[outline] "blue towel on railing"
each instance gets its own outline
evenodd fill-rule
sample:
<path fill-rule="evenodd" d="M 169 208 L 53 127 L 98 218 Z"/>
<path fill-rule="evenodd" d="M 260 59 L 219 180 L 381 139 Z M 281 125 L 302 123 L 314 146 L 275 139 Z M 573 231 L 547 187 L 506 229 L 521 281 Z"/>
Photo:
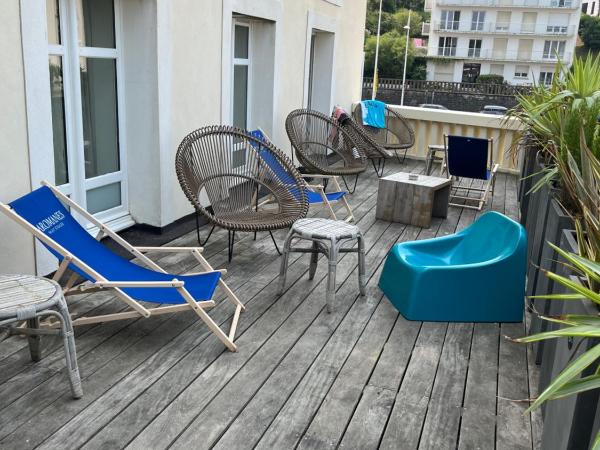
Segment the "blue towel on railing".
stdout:
<path fill-rule="evenodd" d="M 385 103 L 375 100 L 367 100 L 365 101 L 361 101 L 361 106 L 363 125 L 366 125 L 377 128 L 385 128 Z"/>

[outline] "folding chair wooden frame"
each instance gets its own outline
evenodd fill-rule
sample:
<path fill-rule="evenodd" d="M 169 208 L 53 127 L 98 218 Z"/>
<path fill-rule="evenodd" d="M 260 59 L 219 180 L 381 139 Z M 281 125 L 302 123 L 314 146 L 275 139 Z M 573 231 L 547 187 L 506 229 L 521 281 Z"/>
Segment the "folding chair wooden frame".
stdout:
<path fill-rule="evenodd" d="M 301 174 L 301 177 L 304 179 L 305 183 L 304 187 L 308 190 L 312 190 L 320 196 L 322 200 L 321 204 L 323 208 L 327 210 L 331 219 L 338 220 L 331 203 L 341 202 L 347 213 L 346 217 L 343 221 L 350 222 L 354 221 L 354 216 L 345 194 L 339 200 L 332 200 L 328 199 L 324 184 L 309 184 L 307 179 L 320 179 L 327 184 L 331 183 L 336 192 L 342 192 L 338 179 L 338 176 L 333 175 L 315 174 Z M 267 195 L 267 197 L 256 206 L 258 207 L 270 204 L 273 200 L 272 195 Z M 269 137 L 259 126 L 258 130 L 263 134 L 264 138 L 270 141 Z M 309 204 L 316 204 L 309 201 Z"/>
<path fill-rule="evenodd" d="M 74 286 L 79 274 L 73 271 L 63 288 L 65 296 L 90 291 L 112 289 L 118 298 L 127 304 L 133 310 L 131 311 L 88 317 L 80 317 L 73 320 L 74 326 L 128 319 L 139 317 L 148 317 L 192 309 L 224 345 L 231 351 L 237 350 L 234 340 L 237 326 L 241 312 L 245 310 L 244 305 L 220 277 L 218 283 L 231 303 L 236 307 L 228 334 L 224 332 L 204 310 L 215 306 L 214 300 L 196 301 L 186 288 L 184 282 L 174 278 L 170 281 L 110 281 L 96 271 L 86 263 L 39 230 L 18 214 L 8 205 L 0 202 L 0 208 L 6 215 L 31 233 L 44 244 L 62 256 L 63 259 L 53 277 L 55 281 L 61 280 L 71 263 L 96 281 Z M 144 254 L 150 252 L 182 252 L 191 254 L 205 271 L 185 274 L 190 275 L 206 274 L 212 272 L 220 272 L 222 276 L 227 271 L 223 270 L 215 271 L 201 253 L 203 247 L 134 247 L 51 184 L 44 181 L 42 185 L 47 186 L 59 200 L 83 216 L 99 229 L 94 239 L 99 240 L 106 236 L 111 238 L 149 268 L 160 273 L 168 273 Z M 124 288 L 175 288 L 186 303 L 147 308 L 122 290 Z M 50 328 L 58 325 L 51 324 Z"/>
<path fill-rule="evenodd" d="M 481 211 L 487 201 L 489 194 L 493 195 L 495 186 L 495 179 L 499 164 L 493 162 L 493 147 L 494 141 L 491 137 L 488 141 L 488 159 L 487 168 L 489 172 L 489 176 L 487 180 L 481 180 L 484 182 L 483 187 L 459 186 L 454 183 L 451 189 L 449 205 Z M 448 164 L 448 135 L 444 134 L 444 147 L 445 149 L 444 160 L 442 164 L 442 171 L 445 170 L 448 175 L 453 178 L 455 182 L 460 182 L 460 178 L 453 176 L 450 172 Z M 470 196 L 471 191 L 478 195 L 476 196 Z M 474 202 L 477 204 L 469 204 L 466 202 Z M 462 200 L 465 203 L 455 203 Z M 465 195 L 458 195 L 460 193 Z"/>

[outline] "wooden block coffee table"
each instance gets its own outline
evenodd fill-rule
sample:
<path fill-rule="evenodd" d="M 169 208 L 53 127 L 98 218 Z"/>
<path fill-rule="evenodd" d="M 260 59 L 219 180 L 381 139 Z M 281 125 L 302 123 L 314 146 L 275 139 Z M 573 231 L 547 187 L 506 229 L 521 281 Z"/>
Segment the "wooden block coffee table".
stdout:
<path fill-rule="evenodd" d="M 409 179 L 409 173 L 401 172 L 379 179 L 379 183 L 376 213 L 376 217 L 383 220 L 404 223 L 426 228 L 430 227 L 432 216 L 445 218 L 447 214 L 450 191 L 452 183 L 451 179 L 421 175 L 415 180 Z"/>

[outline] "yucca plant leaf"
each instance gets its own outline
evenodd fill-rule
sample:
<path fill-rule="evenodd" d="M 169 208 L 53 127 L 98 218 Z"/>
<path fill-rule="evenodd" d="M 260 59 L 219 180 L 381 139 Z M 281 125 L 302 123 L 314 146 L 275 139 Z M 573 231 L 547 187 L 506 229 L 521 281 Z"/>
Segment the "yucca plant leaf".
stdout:
<path fill-rule="evenodd" d="M 552 400 L 562 398 L 573 395 L 579 394 L 579 393 L 598 388 L 600 387 L 600 375 L 595 374 L 589 376 L 574 380 L 566 383 L 556 391 L 549 400 Z"/>
<path fill-rule="evenodd" d="M 532 405 L 528 408 L 526 412 L 530 412 L 540 406 L 545 401 L 551 398 L 554 393 L 565 385 L 565 384 L 573 379 L 600 357 L 600 344 L 593 347 L 581 355 L 567 366 L 536 399 Z"/>
<path fill-rule="evenodd" d="M 576 268 L 583 274 L 596 280 L 600 281 L 600 264 L 594 262 L 580 256 L 574 253 L 568 252 L 562 249 L 556 245 L 548 241 L 549 246 L 560 255 L 569 263 Z"/>
<path fill-rule="evenodd" d="M 590 450 L 600 450 L 600 430 L 596 435 L 593 442 L 591 448 L 590 446 Z"/>
<path fill-rule="evenodd" d="M 533 299 L 537 299 L 558 300 L 579 300 L 584 298 L 586 297 L 580 294 L 548 294 L 546 295 L 539 295 L 529 296 L 528 298 Z"/>
<path fill-rule="evenodd" d="M 582 337 L 589 338 L 600 337 L 600 328 L 596 325 L 578 325 L 576 326 L 570 326 L 556 330 L 538 333 L 520 338 L 514 339 L 515 342 L 524 343 L 536 342 L 561 337 Z"/>
<path fill-rule="evenodd" d="M 574 291 L 579 293 L 595 303 L 600 304 L 600 294 L 597 293 L 583 286 L 579 283 L 570 280 L 564 277 L 551 272 L 546 271 L 547 276 L 551 279 L 565 286 Z"/>

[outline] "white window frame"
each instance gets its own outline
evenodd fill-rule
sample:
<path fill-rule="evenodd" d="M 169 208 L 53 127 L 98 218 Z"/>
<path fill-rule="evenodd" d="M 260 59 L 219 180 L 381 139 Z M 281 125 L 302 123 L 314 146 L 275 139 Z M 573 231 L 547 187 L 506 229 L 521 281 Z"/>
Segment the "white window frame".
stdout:
<path fill-rule="evenodd" d="M 459 30 L 460 26 L 460 22 L 461 10 L 442 10 L 441 13 L 440 30 L 455 31 Z M 458 14 L 458 20 L 455 19 Z"/>
<path fill-rule="evenodd" d="M 519 79 L 528 79 L 529 75 L 529 66 L 523 65 L 516 65 L 515 67 L 514 78 Z M 518 70 L 520 68 L 527 68 L 527 70 L 526 71 Z"/>
<path fill-rule="evenodd" d="M 481 57 L 482 39 L 469 39 L 468 48 L 468 57 L 477 58 Z M 473 45 L 475 46 L 471 47 L 471 43 L 475 44 Z M 477 46 L 477 43 L 479 43 L 479 46 Z"/>
<path fill-rule="evenodd" d="M 556 60 L 558 54 L 558 58 L 563 58 L 565 53 L 566 45 L 566 41 L 558 40 L 544 40 L 544 47 L 542 55 L 544 59 Z M 545 48 L 548 43 L 548 49 Z"/>
<path fill-rule="evenodd" d="M 552 71 L 545 70 L 541 70 L 538 79 L 538 83 L 546 86 L 551 85 L 554 77 L 554 72 Z"/>
<path fill-rule="evenodd" d="M 472 13 L 471 27 L 470 30 L 473 31 L 483 31 L 485 21 L 486 11 L 482 10 L 473 10 Z"/>
<path fill-rule="evenodd" d="M 282 58 L 282 50 L 281 46 L 283 29 L 282 25 L 282 6 L 280 0 L 263 0 L 259 2 L 255 0 L 223 0 L 222 48 L 221 71 L 221 123 L 225 124 L 230 123 L 232 105 L 231 101 L 232 83 L 233 76 L 231 60 L 233 53 L 232 28 L 234 19 L 233 14 L 235 13 L 275 22 L 275 53 L 273 97 L 273 123 L 265 124 L 265 128 L 273 127 L 275 117 L 279 117 L 280 79 L 280 66 L 279 62 Z M 274 141 L 278 141 L 278 136 L 274 134 Z"/>
<path fill-rule="evenodd" d="M 47 44 L 48 56 L 60 56 L 62 60 L 64 105 L 69 182 L 58 187 L 64 194 L 69 196 L 87 210 L 87 191 L 115 183 L 120 183 L 121 205 L 94 214 L 99 220 L 114 226 L 111 222 L 124 218 L 125 222 L 119 228 L 133 224 L 128 211 L 127 167 L 124 102 L 123 97 L 123 78 L 121 52 L 121 22 L 120 18 L 121 0 L 114 0 L 115 40 L 115 48 L 80 47 L 78 40 L 77 19 L 75 15 L 75 0 L 59 0 L 61 45 Z M 80 71 L 80 57 L 111 59 L 115 61 L 115 65 L 119 151 L 119 170 L 114 172 L 87 179 L 85 175 L 85 163 L 81 89 L 80 76 L 73 76 Z M 94 225 L 86 223 L 86 228 L 93 229 Z M 52 122 L 51 116 L 48 120 Z"/>
<path fill-rule="evenodd" d="M 440 36 L 438 40 L 438 56 L 456 56 L 456 52 L 458 40 L 456 37 L 448 36 Z M 439 40 L 443 40 L 444 45 L 440 47 L 439 44 Z M 446 45 L 450 42 L 453 45 Z"/>
<path fill-rule="evenodd" d="M 232 23 L 231 32 L 232 51 L 231 54 L 231 69 L 230 92 L 230 116 L 229 120 L 231 124 L 233 124 L 234 112 L 234 70 L 235 66 L 247 66 L 246 113 L 246 128 L 249 130 L 253 129 L 252 118 L 251 120 L 252 90 L 252 61 L 253 57 L 252 46 L 252 23 L 247 20 L 239 18 L 234 18 Z M 248 54 L 247 58 L 235 58 L 235 30 L 237 26 L 248 28 Z"/>

